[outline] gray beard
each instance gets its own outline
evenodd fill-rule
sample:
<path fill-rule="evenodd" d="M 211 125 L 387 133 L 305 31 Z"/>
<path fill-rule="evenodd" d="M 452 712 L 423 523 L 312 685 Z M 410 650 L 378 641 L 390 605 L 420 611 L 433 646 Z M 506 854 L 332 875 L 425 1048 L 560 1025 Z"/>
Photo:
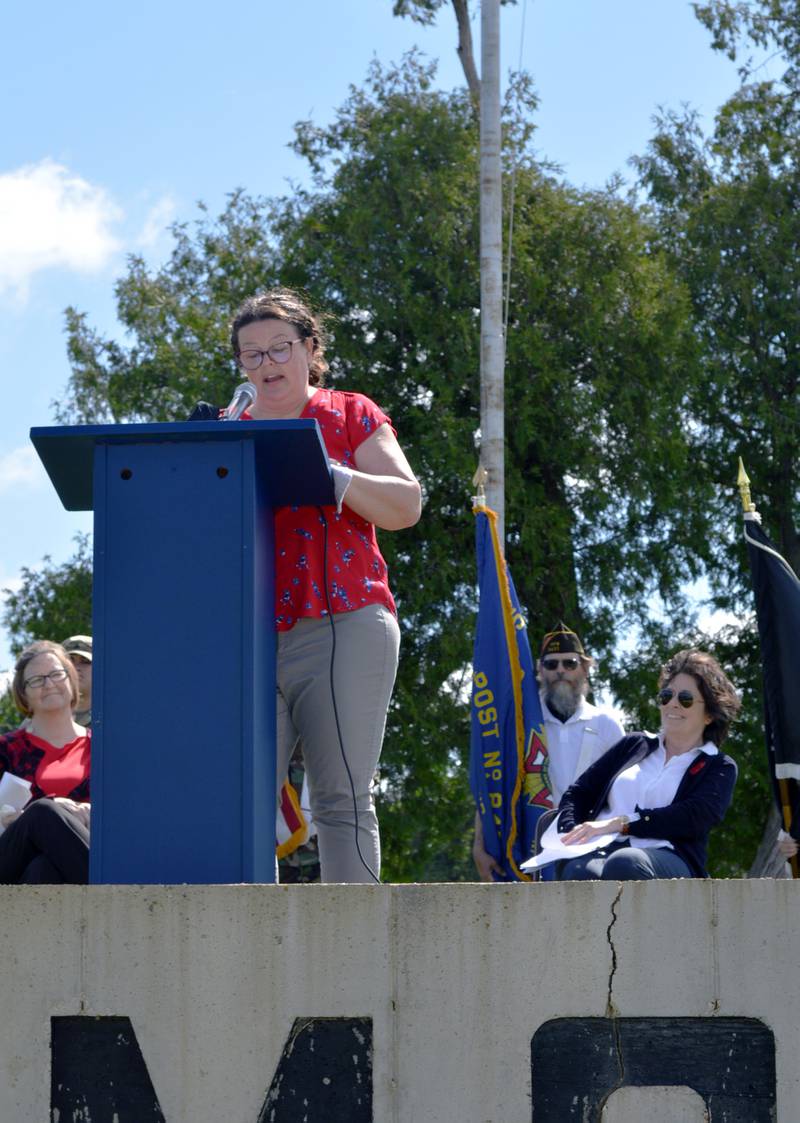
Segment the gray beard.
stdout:
<path fill-rule="evenodd" d="M 585 682 L 571 684 L 564 679 L 549 686 L 544 697 L 549 709 L 557 716 L 565 720 L 572 716 L 580 705 L 585 693 Z"/>

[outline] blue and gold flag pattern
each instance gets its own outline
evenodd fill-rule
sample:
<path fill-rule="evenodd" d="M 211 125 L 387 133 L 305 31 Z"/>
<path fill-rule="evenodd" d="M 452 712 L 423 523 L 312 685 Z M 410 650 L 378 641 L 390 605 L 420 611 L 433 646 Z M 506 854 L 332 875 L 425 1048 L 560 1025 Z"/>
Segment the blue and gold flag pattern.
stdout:
<path fill-rule="evenodd" d="M 525 621 L 498 541 L 496 513 L 485 506 L 475 505 L 479 604 L 474 651 L 471 717 L 470 785 L 481 819 L 485 849 L 503 869 L 506 881 L 531 880 L 518 867 L 532 852 L 536 821 L 551 804 L 547 775 L 547 750 L 543 719 Z"/>

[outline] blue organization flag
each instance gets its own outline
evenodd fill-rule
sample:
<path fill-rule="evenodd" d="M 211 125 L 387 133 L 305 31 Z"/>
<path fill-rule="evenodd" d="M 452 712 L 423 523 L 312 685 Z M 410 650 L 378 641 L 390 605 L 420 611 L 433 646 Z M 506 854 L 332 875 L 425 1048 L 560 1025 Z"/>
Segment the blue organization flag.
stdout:
<path fill-rule="evenodd" d="M 518 868 L 532 853 L 536 821 L 552 804 L 548 785 L 546 736 L 525 621 L 498 541 L 496 513 L 487 507 L 475 505 L 479 604 L 474 651 L 471 723 L 470 785 L 481 819 L 485 849 L 503 869 L 506 881 L 531 880 Z"/>

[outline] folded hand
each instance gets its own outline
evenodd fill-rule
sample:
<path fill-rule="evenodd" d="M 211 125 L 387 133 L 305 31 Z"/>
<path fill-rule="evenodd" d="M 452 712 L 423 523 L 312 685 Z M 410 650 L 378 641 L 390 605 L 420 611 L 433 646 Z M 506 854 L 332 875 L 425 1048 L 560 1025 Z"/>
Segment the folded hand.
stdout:
<path fill-rule="evenodd" d="M 9 805 L 3 805 L 0 809 L 0 828 L 5 829 L 13 823 L 20 816 L 21 811 L 15 809 Z"/>

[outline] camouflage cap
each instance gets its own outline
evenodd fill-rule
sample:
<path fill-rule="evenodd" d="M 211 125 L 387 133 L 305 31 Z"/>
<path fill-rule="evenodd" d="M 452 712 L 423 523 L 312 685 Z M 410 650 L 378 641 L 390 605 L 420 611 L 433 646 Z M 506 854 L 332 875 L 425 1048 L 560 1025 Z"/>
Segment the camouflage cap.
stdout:
<path fill-rule="evenodd" d="M 93 657 L 92 648 L 92 637 L 84 635 L 76 635 L 70 637 L 63 641 L 62 646 L 68 655 L 77 655 L 91 662 Z"/>

